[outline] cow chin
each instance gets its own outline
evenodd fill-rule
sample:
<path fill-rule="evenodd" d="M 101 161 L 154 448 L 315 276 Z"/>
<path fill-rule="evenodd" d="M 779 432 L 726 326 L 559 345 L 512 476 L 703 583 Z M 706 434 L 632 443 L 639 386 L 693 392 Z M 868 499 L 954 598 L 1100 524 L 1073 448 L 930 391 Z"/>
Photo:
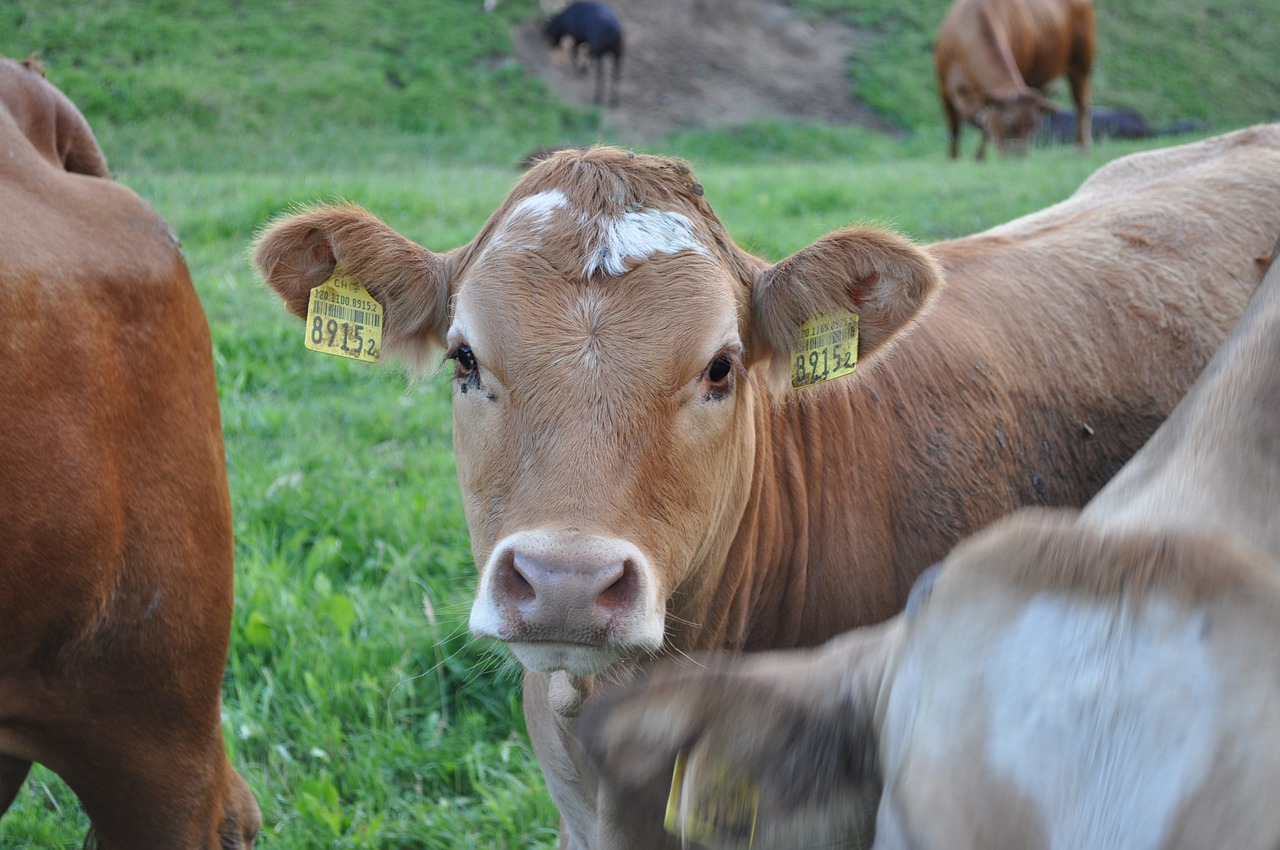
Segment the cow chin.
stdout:
<path fill-rule="evenodd" d="M 633 653 L 616 646 L 602 645 L 597 646 L 559 643 L 519 643 L 511 642 L 508 646 L 517 659 L 527 670 L 548 674 L 560 671 L 565 671 L 576 677 L 593 676 Z"/>

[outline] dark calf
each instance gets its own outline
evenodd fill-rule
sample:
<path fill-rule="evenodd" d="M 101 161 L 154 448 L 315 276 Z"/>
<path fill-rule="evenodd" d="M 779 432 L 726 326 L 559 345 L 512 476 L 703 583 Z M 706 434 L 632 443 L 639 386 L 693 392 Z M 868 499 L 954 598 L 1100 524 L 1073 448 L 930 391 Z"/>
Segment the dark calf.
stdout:
<path fill-rule="evenodd" d="M 586 44 L 589 55 L 594 61 L 596 70 L 595 103 L 604 102 L 603 57 L 610 53 L 613 58 L 611 90 L 609 104 L 615 106 L 618 100 L 617 88 L 623 51 L 623 40 L 621 23 L 613 11 L 607 5 L 597 2 L 575 2 L 547 21 L 543 31 L 551 47 L 558 47 L 566 35 L 573 38 L 572 57 L 576 66 L 579 62 L 580 48 Z M 579 65 L 580 70 L 585 70 L 585 65 Z"/>

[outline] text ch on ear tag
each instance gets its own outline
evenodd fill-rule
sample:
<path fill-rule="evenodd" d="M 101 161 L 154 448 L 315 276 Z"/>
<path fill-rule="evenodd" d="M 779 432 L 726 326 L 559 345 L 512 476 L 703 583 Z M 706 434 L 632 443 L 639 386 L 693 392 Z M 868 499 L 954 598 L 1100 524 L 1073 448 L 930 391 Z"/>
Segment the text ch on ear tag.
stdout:
<path fill-rule="evenodd" d="M 337 356 L 368 362 L 377 362 L 382 349 L 383 307 L 355 277 L 346 273 L 344 265 L 339 263 L 330 279 L 311 290 L 307 312 L 305 345 L 307 349 Z"/>
<path fill-rule="evenodd" d="M 798 388 L 815 385 L 851 374 L 856 370 L 858 354 L 859 330 L 859 314 L 846 310 L 837 310 L 806 321 L 801 327 L 801 335 L 796 349 L 792 355 L 792 388 Z"/>
<path fill-rule="evenodd" d="M 686 847 L 691 843 L 703 845 L 730 845 L 750 849 L 753 843 L 759 806 L 759 790 L 746 776 L 735 776 L 727 769 L 721 768 L 712 771 L 704 782 L 699 775 L 691 785 L 686 786 L 687 752 L 681 751 L 677 756 L 663 825 L 668 833 L 679 836 Z"/>

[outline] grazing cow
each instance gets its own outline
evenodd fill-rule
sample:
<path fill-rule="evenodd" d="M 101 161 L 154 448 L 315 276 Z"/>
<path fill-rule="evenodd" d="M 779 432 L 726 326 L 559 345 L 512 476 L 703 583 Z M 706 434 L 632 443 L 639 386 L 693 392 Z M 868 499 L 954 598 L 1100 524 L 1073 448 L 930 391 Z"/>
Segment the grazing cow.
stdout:
<path fill-rule="evenodd" d="M 712 661 L 702 670 L 667 665 L 644 686 L 583 716 L 582 730 L 591 755 L 623 793 L 665 796 L 677 758 L 683 767 L 670 810 L 672 827 L 714 846 L 737 846 L 754 831 L 756 847 L 999 848 L 1274 848 L 1280 845 L 1276 792 L 1280 785 L 1280 262 L 1276 260 L 1227 342 L 1157 434 L 1082 511 L 1025 509 L 960 545 L 941 566 L 921 577 L 905 613 L 878 627 L 853 631 L 818 649 Z M 733 817 L 700 814 L 716 803 Z"/>
<path fill-rule="evenodd" d="M 1145 139 L 1152 135 L 1152 130 L 1144 118 L 1135 109 L 1094 107 L 1091 112 L 1091 136 L 1093 140 L 1120 139 Z M 1035 141 L 1040 144 L 1064 144 L 1077 140 L 1079 129 L 1076 112 L 1069 108 L 1063 108 L 1044 115 L 1035 135 Z"/>
<path fill-rule="evenodd" d="M 1094 10 L 1091 0 L 955 0 L 941 26 L 935 48 L 935 63 L 940 93 L 950 135 L 950 156 L 958 159 L 960 130 L 964 122 L 974 123 L 983 133 L 975 158 L 983 160 L 989 138 L 1002 153 L 1023 153 L 1045 110 L 1051 110 L 1042 89 L 1065 72 L 1069 80 L 1079 120 L 1075 140 L 1085 150 L 1090 144 L 1090 76 L 1095 44 Z"/>
<path fill-rule="evenodd" d="M 228 762 L 222 735 L 220 696 L 232 615 L 233 545 L 230 506 L 208 328 L 176 239 L 167 224 L 130 190 L 106 178 L 106 161 L 83 115 L 29 62 L 0 59 L 0 409 L 4 412 L 5 445 L 0 454 L 0 815 L 9 808 L 34 761 L 58 773 L 77 794 L 93 826 L 91 845 L 106 850 L 149 848 L 249 850 L 260 826 L 260 812 L 245 783 Z"/>
<path fill-rule="evenodd" d="M 278 220 L 259 237 L 254 258 L 261 275 L 297 316 L 339 263 L 385 306 L 384 350 L 424 369 L 445 351 L 453 372 L 455 450 L 479 582 L 470 622 L 474 634 L 505 641 L 524 666 L 528 730 L 562 817 L 563 847 L 662 847 L 661 829 L 598 782 L 573 735 L 579 710 L 659 655 L 714 649 L 751 650 L 814 645 L 856 625 L 879 622 L 900 610 L 916 574 L 964 537 L 1021 505 L 1082 505 L 1147 440 L 1213 354 L 1261 276 L 1252 260 L 1280 227 L 1280 125 L 1119 160 L 1098 171 L 1070 200 L 983 234 L 923 248 L 869 226 L 840 230 L 772 265 L 735 247 L 685 165 L 605 148 L 559 152 L 533 166 L 471 242 L 441 255 L 418 246 L 357 206 L 325 206 Z M 794 398 L 792 388 L 851 360 L 851 309 L 860 316 L 857 372 Z"/>
<path fill-rule="evenodd" d="M 605 55 L 612 55 L 612 74 L 609 105 L 616 106 L 618 101 L 618 87 L 623 50 L 623 35 L 621 23 L 612 9 L 603 3 L 582 0 L 573 3 L 546 21 L 543 34 L 551 47 L 557 48 L 566 36 L 572 39 L 571 58 L 580 71 L 585 71 L 585 62 L 580 59 L 581 48 L 585 45 L 589 56 L 594 61 L 596 78 L 594 103 L 604 103 L 604 84 L 603 61 Z"/>

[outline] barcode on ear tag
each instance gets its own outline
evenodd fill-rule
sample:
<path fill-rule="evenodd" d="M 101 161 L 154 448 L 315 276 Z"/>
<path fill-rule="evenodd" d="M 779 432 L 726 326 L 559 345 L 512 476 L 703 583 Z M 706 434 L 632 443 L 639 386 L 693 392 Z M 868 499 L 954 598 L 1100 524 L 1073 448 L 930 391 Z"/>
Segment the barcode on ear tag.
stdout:
<path fill-rule="evenodd" d="M 753 842 L 759 806 L 759 790 L 746 776 L 735 776 L 727 769 L 716 769 L 703 780 L 700 775 L 692 785 L 686 785 L 686 752 L 682 751 L 677 755 L 664 823 L 667 833 L 680 836 L 685 843 L 731 845 L 750 848 Z"/>
<path fill-rule="evenodd" d="M 307 312 L 305 346 L 310 350 L 367 362 L 377 362 L 382 349 L 383 307 L 355 277 L 347 274 L 340 263 L 330 278 L 311 290 Z"/>
<path fill-rule="evenodd" d="M 792 388 L 798 388 L 815 385 L 851 374 L 856 370 L 858 353 L 859 327 L 859 314 L 846 310 L 839 310 L 807 321 L 802 325 L 800 339 L 792 357 Z"/>

